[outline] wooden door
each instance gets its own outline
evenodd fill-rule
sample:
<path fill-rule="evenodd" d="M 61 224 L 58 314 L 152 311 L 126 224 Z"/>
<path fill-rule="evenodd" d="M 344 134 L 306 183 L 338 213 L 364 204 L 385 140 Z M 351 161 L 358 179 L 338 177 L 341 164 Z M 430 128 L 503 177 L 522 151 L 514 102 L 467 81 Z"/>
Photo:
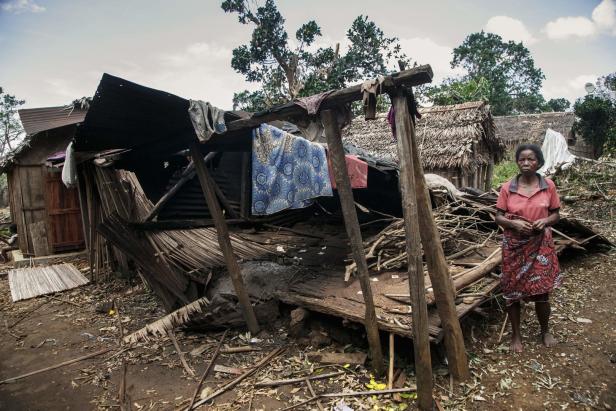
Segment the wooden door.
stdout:
<path fill-rule="evenodd" d="M 46 180 L 46 194 L 48 217 L 48 234 L 49 244 L 54 253 L 79 249 L 83 248 L 85 244 L 82 223 L 78 192 L 76 188 L 67 189 L 61 179 L 61 169 L 57 168 L 48 168 Z"/>

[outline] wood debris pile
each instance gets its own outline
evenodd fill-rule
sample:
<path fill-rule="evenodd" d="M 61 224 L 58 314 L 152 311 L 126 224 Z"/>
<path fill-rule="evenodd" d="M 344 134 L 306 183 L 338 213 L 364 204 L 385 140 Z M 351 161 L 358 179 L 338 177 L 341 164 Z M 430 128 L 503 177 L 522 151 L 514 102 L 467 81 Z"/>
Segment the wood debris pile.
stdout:
<path fill-rule="evenodd" d="M 574 164 L 567 168 L 558 168 L 551 177 L 555 182 L 564 201 L 569 202 L 574 202 L 578 200 L 605 200 L 613 204 L 616 203 L 616 159 L 607 157 L 597 161 L 580 158 L 578 158 Z"/>
<path fill-rule="evenodd" d="M 498 267 L 503 259 L 500 250 L 501 231 L 494 221 L 496 213 L 495 205 L 497 196 L 493 193 L 486 193 L 479 195 L 465 193 L 433 210 L 434 216 L 446 258 L 450 264 L 450 270 L 456 291 L 472 287 Z M 380 232 L 365 242 L 365 250 L 370 270 L 381 272 L 395 269 L 399 270 L 407 268 L 406 236 L 403 219 L 395 219 Z M 569 216 L 565 213 L 558 224 L 552 228 L 556 246 L 559 252 L 568 247 L 586 250 L 585 246 L 609 246 L 610 242 L 576 219 Z M 428 284 L 426 299 L 428 303 L 434 302 L 431 288 Z M 346 266 L 347 276 L 355 271 L 355 263 Z"/>

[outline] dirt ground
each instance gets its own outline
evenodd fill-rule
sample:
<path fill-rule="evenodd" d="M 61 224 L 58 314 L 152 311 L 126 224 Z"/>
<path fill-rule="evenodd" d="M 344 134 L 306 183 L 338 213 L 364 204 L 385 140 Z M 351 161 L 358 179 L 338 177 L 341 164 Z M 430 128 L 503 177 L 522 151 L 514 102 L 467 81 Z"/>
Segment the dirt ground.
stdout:
<path fill-rule="evenodd" d="M 108 348 L 108 353 L 6 384 L 0 383 L 0 410 L 96 410 L 119 409 L 118 397 L 123 365 L 127 364 L 126 390 L 132 410 L 170 410 L 186 408 L 223 332 L 185 334 L 177 331 L 177 339 L 195 376 L 190 376 L 184 369 L 169 338 L 155 338 L 128 349 L 119 345 L 119 319 L 124 333 L 133 332 L 164 314 L 152 293 L 140 286 L 121 280 L 88 286 L 47 297 L 11 303 L 7 275 L 0 275 L 0 327 L 0 381 Z M 504 317 L 497 299 L 467 319 L 464 324 L 474 381 L 461 385 L 451 383 L 445 367 L 435 359 L 435 397 L 443 408 L 449 410 L 483 410 L 506 409 L 523 410 L 616 409 L 616 305 L 613 301 L 616 291 L 616 251 L 606 253 L 568 255 L 562 259 L 566 282 L 553 295 L 552 327 L 559 345 L 548 349 L 540 345 L 537 338 L 538 325 L 531 303 L 523 309 L 524 353 L 515 356 L 508 351 L 508 326 L 500 342 L 499 336 Z M 331 340 L 332 331 L 318 326 L 307 338 L 288 338 L 285 320 L 279 320 L 254 337 L 236 330 L 229 333 L 225 341 L 229 347 L 251 345 L 260 351 L 221 355 L 216 363 L 246 370 L 278 346 L 286 350 L 238 386 L 206 405 L 209 410 L 278 410 L 311 398 L 305 383 L 269 388 L 255 388 L 255 382 L 323 373 L 340 372 L 336 377 L 312 382 L 314 390 L 320 393 L 376 389 L 383 380 L 371 381 L 369 369 L 364 366 L 324 366 L 308 361 L 308 351 L 365 351 L 365 343 L 356 339 L 353 344 Z M 388 396 L 345 397 L 344 402 L 353 410 L 369 409 L 406 410 L 408 399 Z M 396 340 L 396 366 L 410 375 L 406 384 L 413 384 L 410 341 Z M 237 376 L 222 372 L 212 372 L 198 395 L 207 395 Z M 324 409 L 340 406 L 342 398 L 321 399 Z M 114 298 L 119 300 L 119 316 L 108 312 Z M 295 409 L 318 409 L 316 402 Z M 194 356 L 189 353 L 200 346 L 203 352 Z"/>

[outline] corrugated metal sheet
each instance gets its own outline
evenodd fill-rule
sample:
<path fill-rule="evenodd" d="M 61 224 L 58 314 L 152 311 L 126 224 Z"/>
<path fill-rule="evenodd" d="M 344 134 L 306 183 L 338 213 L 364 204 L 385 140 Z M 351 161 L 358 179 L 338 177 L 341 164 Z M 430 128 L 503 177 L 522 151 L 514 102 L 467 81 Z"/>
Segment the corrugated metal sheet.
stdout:
<path fill-rule="evenodd" d="M 53 129 L 83 122 L 86 116 L 87 110 L 76 109 L 71 106 L 60 106 L 56 107 L 49 107 L 26 109 L 18 110 L 19 115 L 27 136 L 31 136 L 42 131 Z"/>

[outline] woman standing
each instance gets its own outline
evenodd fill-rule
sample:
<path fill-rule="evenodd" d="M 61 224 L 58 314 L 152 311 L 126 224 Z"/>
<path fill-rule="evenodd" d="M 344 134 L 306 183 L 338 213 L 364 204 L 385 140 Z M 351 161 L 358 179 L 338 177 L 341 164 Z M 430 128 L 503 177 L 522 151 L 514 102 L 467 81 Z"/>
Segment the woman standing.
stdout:
<path fill-rule="evenodd" d="M 549 293 L 562 282 L 557 256 L 555 251 L 550 227 L 558 222 L 560 202 L 555 185 L 551 180 L 539 175 L 537 171 L 544 163 L 543 154 L 538 146 L 530 144 L 523 144 L 516 149 L 515 157 L 520 173 L 502 186 L 497 202 L 497 211 L 496 222 L 504 229 L 502 250 L 503 258 L 501 285 L 504 297 L 507 303 L 509 317 L 512 327 L 512 335 L 511 350 L 518 353 L 523 351 L 520 330 L 520 299 L 535 301 L 535 307 L 540 327 L 540 339 L 546 347 L 554 346 L 557 342 L 549 331 L 549 320 L 550 312 Z"/>

